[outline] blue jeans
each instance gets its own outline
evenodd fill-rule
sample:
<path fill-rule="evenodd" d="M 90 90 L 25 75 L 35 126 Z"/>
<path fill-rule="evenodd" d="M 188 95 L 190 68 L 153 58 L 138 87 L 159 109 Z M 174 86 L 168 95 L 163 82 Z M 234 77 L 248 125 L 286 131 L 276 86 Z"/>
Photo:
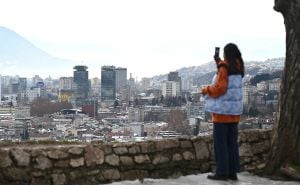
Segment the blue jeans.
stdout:
<path fill-rule="evenodd" d="M 221 176 L 233 175 L 240 171 L 239 155 L 238 140 L 238 123 L 214 123 L 213 132 L 214 144 L 214 148 L 216 164 L 216 175 Z"/>

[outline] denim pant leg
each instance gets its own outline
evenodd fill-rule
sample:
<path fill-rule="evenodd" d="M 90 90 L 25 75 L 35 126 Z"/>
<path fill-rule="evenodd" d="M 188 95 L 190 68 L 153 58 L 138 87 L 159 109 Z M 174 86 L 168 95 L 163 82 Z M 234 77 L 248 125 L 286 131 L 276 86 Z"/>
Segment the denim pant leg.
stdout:
<path fill-rule="evenodd" d="M 233 124 L 228 124 L 228 147 L 229 165 L 229 174 L 235 174 L 238 172 L 240 172 L 239 152 L 238 141 L 238 124 L 236 123 L 231 123 Z"/>
<path fill-rule="evenodd" d="M 225 124 L 221 123 L 215 123 L 213 128 L 214 148 L 216 164 L 216 175 L 220 176 L 229 174 L 229 166 L 228 155 L 227 136 L 227 127 Z"/>

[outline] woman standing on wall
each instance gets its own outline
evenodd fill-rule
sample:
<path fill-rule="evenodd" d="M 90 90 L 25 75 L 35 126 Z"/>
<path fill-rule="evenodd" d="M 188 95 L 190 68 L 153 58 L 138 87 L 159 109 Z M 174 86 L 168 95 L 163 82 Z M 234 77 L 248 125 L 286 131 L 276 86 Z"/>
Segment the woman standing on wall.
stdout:
<path fill-rule="evenodd" d="M 207 86 L 202 89 L 202 94 L 205 95 L 206 101 L 206 111 L 210 112 L 212 116 L 212 120 L 214 124 L 213 130 L 214 148 L 216 164 L 216 174 L 206 176 L 208 179 L 217 180 L 237 180 L 237 174 L 240 170 L 238 144 L 238 124 L 240 120 L 240 116 L 243 112 L 242 89 L 243 84 L 242 79 L 244 76 L 244 65 L 241 53 L 237 46 L 233 43 L 229 43 L 224 48 L 223 57 L 224 55 L 224 60 L 220 60 L 219 56 L 214 56 L 217 66 L 217 73 L 213 79 L 212 85 Z"/>

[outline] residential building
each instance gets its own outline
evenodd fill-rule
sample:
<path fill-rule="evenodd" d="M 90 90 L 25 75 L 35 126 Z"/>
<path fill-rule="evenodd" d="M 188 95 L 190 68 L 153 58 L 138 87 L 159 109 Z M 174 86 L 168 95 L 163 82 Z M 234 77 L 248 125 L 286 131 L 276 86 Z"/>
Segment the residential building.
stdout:
<path fill-rule="evenodd" d="M 176 81 L 166 81 L 162 83 L 162 95 L 165 97 L 171 97 L 178 96 L 182 95 L 180 93 L 180 83 Z"/>

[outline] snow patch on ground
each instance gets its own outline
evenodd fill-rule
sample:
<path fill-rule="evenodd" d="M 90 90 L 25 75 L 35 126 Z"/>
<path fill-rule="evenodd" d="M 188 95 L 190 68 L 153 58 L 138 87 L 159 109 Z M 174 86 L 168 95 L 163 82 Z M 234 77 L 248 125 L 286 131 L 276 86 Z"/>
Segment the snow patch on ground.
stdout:
<path fill-rule="evenodd" d="M 144 179 L 143 183 L 137 180 L 135 181 L 124 181 L 112 183 L 111 185 L 300 185 L 300 182 L 295 182 L 289 181 L 291 182 L 283 181 L 273 181 L 268 179 L 255 176 L 247 172 L 245 172 L 238 174 L 239 181 L 215 181 L 209 180 L 206 178 L 208 174 L 204 174 L 194 175 L 184 176 L 177 179 Z"/>

